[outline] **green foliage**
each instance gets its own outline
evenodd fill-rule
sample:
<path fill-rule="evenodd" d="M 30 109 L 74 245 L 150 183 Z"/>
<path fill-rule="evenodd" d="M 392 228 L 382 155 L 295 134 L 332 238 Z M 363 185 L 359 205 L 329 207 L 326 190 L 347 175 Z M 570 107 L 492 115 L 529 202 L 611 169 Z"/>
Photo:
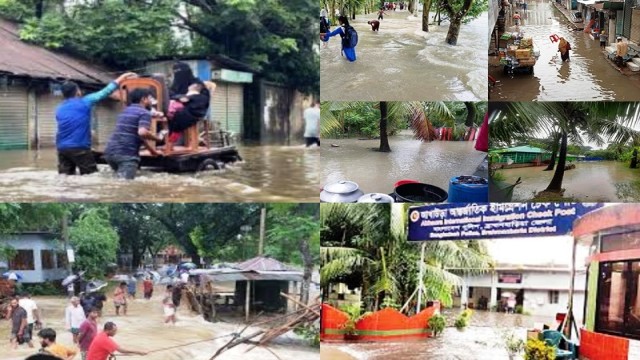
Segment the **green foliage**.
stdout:
<path fill-rule="evenodd" d="M 526 343 L 525 350 L 525 360 L 555 360 L 555 348 L 547 345 L 544 341 L 539 340 L 535 339 L 528 339 Z"/>
<path fill-rule="evenodd" d="M 449 15 L 450 19 L 460 16 L 462 16 L 462 22 L 467 23 L 472 20 L 480 16 L 483 12 L 487 11 L 488 7 L 488 1 L 486 0 L 467 1 L 463 0 L 442 0 L 441 5 L 444 11 Z"/>
<path fill-rule="evenodd" d="M 362 313 L 361 303 L 352 303 L 344 305 L 339 309 L 347 315 L 348 319 L 341 327 L 347 335 L 353 335 L 357 334 L 356 326 L 358 321 L 371 314 L 368 312 Z"/>
<path fill-rule="evenodd" d="M 111 225 L 109 219 L 109 215 L 107 209 L 101 208 L 95 208 L 87 211 L 78 218 L 69 229 L 70 241 L 75 251 L 76 262 L 74 263 L 74 267 L 79 270 L 83 270 L 87 272 L 87 278 L 104 276 L 105 264 L 116 260 L 116 252 L 118 249 L 118 235 Z"/>
<path fill-rule="evenodd" d="M 302 337 L 309 342 L 310 346 L 318 348 L 320 347 L 320 331 L 319 327 L 314 324 L 309 324 L 305 325 L 299 325 L 294 329 L 294 333 Z"/>
<path fill-rule="evenodd" d="M 391 296 L 385 296 L 383 301 L 381 305 L 381 308 L 391 308 L 396 310 L 400 310 L 401 306 L 395 302 Z"/>
<path fill-rule="evenodd" d="M 506 331 L 502 333 L 503 346 L 506 349 L 508 354 L 513 355 L 517 355 L 523 352 L 525 348 L 525 341 L 517 336 L 511 331 Z"/>
<path fill-rule="evenodd" d="M 445 327 L 446 327 L 446 322 L 445 317 L 439 314 L 434 314 L 428 321 L 428 327 L 432 332 L 434 337 L 436 337 L 443 332 Z"/>
<path fill-rule="evenodd" d="M 28 293 L 33 296 L 55 296 L 63 294 L 65 292 L 59 286 L 59 281 L 54 282 L 50 281 L 44 283 L 34 284 L 22 284 L 22 291 Z"/>
<path fill-rule="evenodd" d="M 523 312 L 524 310 L 522 305 L 516 305 L 514 311 L 517 314 L 523 314 Z"/>
<path fill-rule="evenodd" d="M 471 316 L 472 314 L 472 310 L 470 309 L 465 309 L 458 317 L 454 322 L 454 326 L 459 330 L 461 330 L 467 327 L 470 321 Z"/>

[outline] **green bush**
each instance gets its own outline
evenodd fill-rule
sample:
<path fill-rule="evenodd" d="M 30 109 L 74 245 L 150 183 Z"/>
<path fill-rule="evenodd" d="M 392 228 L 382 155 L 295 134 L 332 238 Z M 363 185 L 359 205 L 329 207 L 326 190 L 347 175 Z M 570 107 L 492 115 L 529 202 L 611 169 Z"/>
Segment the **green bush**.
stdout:
<path fill-rule="evenodd" d="M 319 327 L 313 324 L 306 325 L 300 325 L 294 329 L 294 333 L 301 336 L 308 341 L 311 346 L 319 348 L 320 344 L 320 332 Z"/>
<path fill-rule="evenodd" d="M 446 325 L 445 317 L 439 314 L 434 314 L 428 321 L 428 327 L 432 332 L 434 337 L 436 337 L 443 332 L 444 329 Z"/>
<path fill-rule="evenodd" d="M 454 323 L 454 326 L 459 330 L 461 330 L 467 327 L 468 325 L 468 321 L 466 317 L 465 317 L 462 316 L 458 317 Z"/>
<path fill-rule="evenodd" d="M 547 345 L 544 341 L 539 340 L 535 339 L 528 339 L 526 343 L 525 350 L 525 360 L 555 360 L 555 348 Z"/>
<path fill-rule="evenodd" d="M 31 284 L 23 284 L 19 292 L 27 292 L 33 296 L 52 296 L 64 294 L 64 292 L 56 283 L 52 282 L 43 282 L 45 283 Z"/>
<path fill-rule="evenodd" d="M 515 313 L 518 314 L 523 314 L 523 312 L 524 310 L 522 305 L 516 305 L 515 309 L 514 310 Z"/>

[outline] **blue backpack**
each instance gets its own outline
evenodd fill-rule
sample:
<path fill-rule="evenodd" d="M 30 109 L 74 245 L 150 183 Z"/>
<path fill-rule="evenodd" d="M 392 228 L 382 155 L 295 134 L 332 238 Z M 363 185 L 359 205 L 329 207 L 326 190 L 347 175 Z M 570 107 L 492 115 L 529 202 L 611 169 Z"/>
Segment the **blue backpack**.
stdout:
<path fill-rule="evenodd" d="M 345 48 L 355 48 L 358 42 L 358 35 L 356 29 L 349 25 L 345 26 L 344 33 L 342 36 L 342 47 Z"/>

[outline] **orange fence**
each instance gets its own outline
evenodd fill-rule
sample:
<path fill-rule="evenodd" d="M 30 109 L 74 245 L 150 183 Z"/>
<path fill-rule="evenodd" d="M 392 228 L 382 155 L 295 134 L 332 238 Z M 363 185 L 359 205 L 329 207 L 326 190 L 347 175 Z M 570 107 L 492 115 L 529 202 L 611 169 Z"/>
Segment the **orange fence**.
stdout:
<path fill-rule="evenodd" d="M 357 322 L 356 327 L 358 340 L 372 341 L 381 340 L 416 339 L 429 337 L 431 334 L 427 324 L 429 320 L 439 308 L 439 304 L 437 302 L 435 305 L 427 308 L 413 316 L 409 317 L 394 309 L 388 308 L 372 313 Z M 343 325 L 348 320 L 348 316 L 343 312 L 327 304 L 322 304 L 321 331 L 321 340 L 325 341 L 332 340 L 344 340 L 344 334 Z"/>

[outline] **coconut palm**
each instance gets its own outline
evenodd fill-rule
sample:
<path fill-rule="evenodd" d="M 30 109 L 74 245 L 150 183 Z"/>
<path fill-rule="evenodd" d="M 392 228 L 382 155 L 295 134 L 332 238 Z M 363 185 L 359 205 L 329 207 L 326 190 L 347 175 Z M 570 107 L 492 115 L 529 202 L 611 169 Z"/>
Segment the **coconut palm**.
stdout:
<path fill-rule="evenodd" d="M 398 304 L 407 302 L 418 285 L 420 252 L 418 245 L 407 242 L 405 229 L 407 208 L 404 204 L 396 204 L 393 208 L 386 204 L 321 204 L 321 263 L 321 283 L 324 287 L 333 282 L 340 282 L 347 278 L 357 283 L 366 299 L 367 307 L 371 310 L 378 309 L 383 299 L 388 297 Z M 459 241 L 426 242 L 426 257 L 424 263 L 424 279 L 426 299 L 441 301 L 444 305 L 451 305 L 453 288 L 461 285 L 461 278 L 447 269 L 454 268 L 475 272 L 489 269 L 492 264 L 491 260 L 482 244 L 477 242 Z"/>
<path fill-rule="evenodd" d="M 568 143 L 570 139 L 575 143 L 580 144 L 585 140 L 602 146 L 606 141 L 622 144 L 640 138 L 640 132 L 634 129 L 640 119 L 639 113 L 640 109 L 639 103 L 619 102 L 515 102 L 513 103 L 491 103 L 491 117 L 490 138 L 494 141 L 510 143 L 515 139 L 529 138 L 533 134 L 551 134 L 555 131 L 559 131 L 560 143 L 558 153 L 558 162 L 553 178 L 545 191 L 556 193 L 562 193 L 562 183 L 565 169 Z"/>

